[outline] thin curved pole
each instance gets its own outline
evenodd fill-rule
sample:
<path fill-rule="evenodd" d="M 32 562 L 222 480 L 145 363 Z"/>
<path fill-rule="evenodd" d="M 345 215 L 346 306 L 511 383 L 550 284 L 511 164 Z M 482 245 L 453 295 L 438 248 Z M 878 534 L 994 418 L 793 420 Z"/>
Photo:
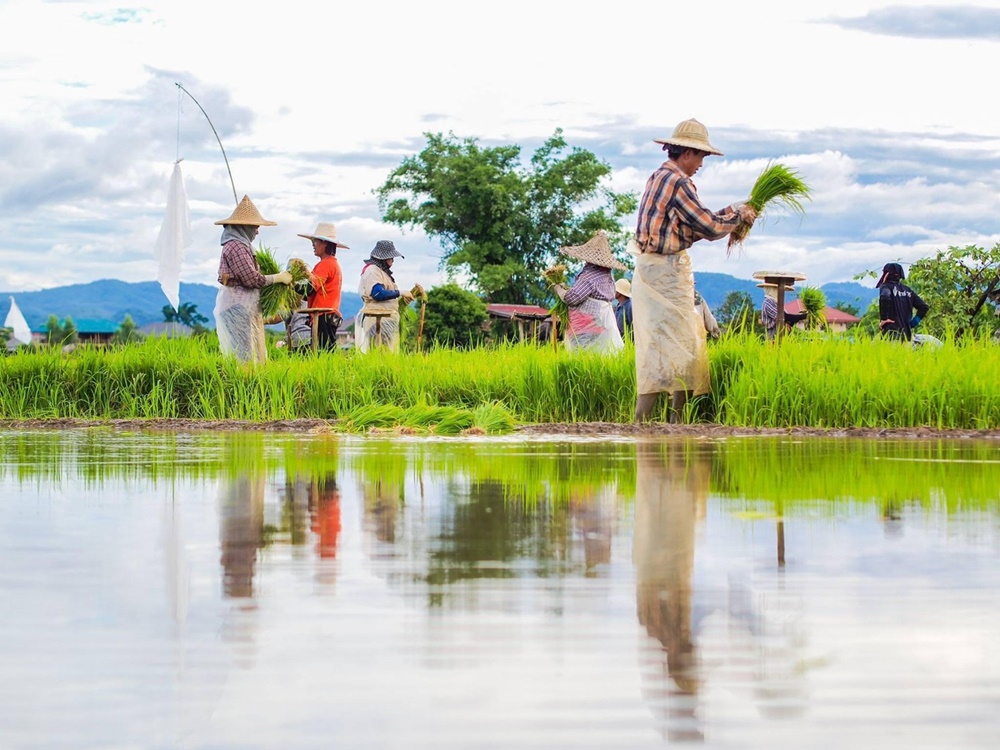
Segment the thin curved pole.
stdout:
<path fill-rule="evenodd" d="M 234 203 L 238 205 L 239 201 L 228 160 L 220 138 L 216 130 L 207 113 L 197 99 L 179 83 L 175 82 L 175 85 L 192 99 L 205 116 L 217 140 L 223 155 L 226 165 L 227 171 L 229 175 L 234 197 Z"/>

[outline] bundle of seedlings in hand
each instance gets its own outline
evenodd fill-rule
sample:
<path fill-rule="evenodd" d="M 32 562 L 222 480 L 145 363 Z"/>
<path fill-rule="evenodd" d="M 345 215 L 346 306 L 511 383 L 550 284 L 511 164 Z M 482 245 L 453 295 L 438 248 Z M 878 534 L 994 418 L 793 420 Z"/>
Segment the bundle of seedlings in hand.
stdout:
<path fill-rule="evenodd" d="M 415 284 L 411 290 L 411 294 L 415 300 L 420 301 L 425 301 L 427 297 L 426 291 L 424 289 L 420 284 Z"/>
<path fill-rule="evenodd" d="M 804 214 L 802 200 L 811 200 L 811 190 L 801 178 L 797 172 L 779 163 L 772 163 L 767 166 L 758 177 L 751 191 L 747 204 L 755 210 L 759 218 L 776 205 L 780 204 L 799 214 Z M 727 254 L 735 244 L 740 246 L 750 232 L 752 223 L 741 222 L 737 229 L 730 234 L 727 247 Z"/>
<path fill-rule="evenodd" d="M 292 275 L 292 284 L 272 284 L 262 288 L 260 296 L 261 311 L 264 318 L 284 317 L 290 312 L 299 309 L 304 290 L 307 294 L 312 285 L 313 276 L 304 262 L 298 259 L 291 259 L 286 270 Z M 255 253 L 261 273 L 265 275 L 277 274 L 282 270 L 268 247 L 261 245 Z"/>
<path fill-rule="evenodd" d="M 556 300 L 552 308 L 550 308 L 549 313 L 557 316 L 564 331 L 568 325 L 569 315 L 569 309 L 567 304 L 554 292 L 554 288 L 559 285 L 565 285 L 567 280 L 567 267 L 563 264 L 557 264 L 543 271 L 543 277 L 547 284 L 549 290 L 555 294 Z"/>
<path fill-rule="evenodd" d="M 286 269 L 291 275 L 293 280 L 290 287 L 294 289 L 298 300 L 304 299 L 311 295 L 315 290 L 317 285 L 317 278 L 302 259 L 296 258 L 291 258 L 286 265 Z M 298 308 L 298 302 L 294 306 Z"/>

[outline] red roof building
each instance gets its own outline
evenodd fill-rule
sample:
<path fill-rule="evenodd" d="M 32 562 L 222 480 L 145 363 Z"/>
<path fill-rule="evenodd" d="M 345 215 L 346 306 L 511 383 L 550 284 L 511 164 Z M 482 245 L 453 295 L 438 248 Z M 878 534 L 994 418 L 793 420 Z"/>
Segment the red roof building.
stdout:
<path fill-rule="evenodd" d="M 860 318 L 827 305 L 824 309 L 824 313 L 827 323 L 834 332 L 845 332 L 849 326 L 860 323 Z M 790 313 L 796 314 L 804 312 L 804 310 L 801 300 L 797 299 L 786 303 L 785 310 Z M 804 323 L 799 323 L 796 327 L 804 328 Z"/>

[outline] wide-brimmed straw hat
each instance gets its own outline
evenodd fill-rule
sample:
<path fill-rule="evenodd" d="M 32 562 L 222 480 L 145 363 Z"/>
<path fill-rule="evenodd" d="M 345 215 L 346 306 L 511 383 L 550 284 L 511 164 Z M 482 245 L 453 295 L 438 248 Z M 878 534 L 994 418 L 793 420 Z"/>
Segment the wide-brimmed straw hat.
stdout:
<path fill-rule="evenodd" d="M 304 234 L 300 233 L 296 235 L 311 240 L 322 240 L 333 244 L 337 247 L 345 249 L 351 249 L 346 245 L 338 242 L 336 238 L 336 232 L 335 225 L 332 223 L 319 222 L 314 234 Z"/>
<path fill-rule="evenodd" d="M 589 240 L 584 245 L 562 247 L 559 251 L 568 256 L 601 267 L 620 270 L 627 270 L 626 266 L 614 258 L 609 239 L 604 231 L 600 230 Z"/>
<path fill-rule="evenodd" d="M 276 222 L 265 220 L 246 194 L 234 210 L 231 216 L 225 219 L 214 222 L 217 225 L 243 225 L 260 227 L 261 226 L 277 226 Z"/>
<path fill-rule="evenodd" d="M 707 128 L 700 122 L 694 118 L 680 122 L 675 128 L 670 138 L 654 139 L 657 143 L 695 149 L 711 154 L 722 156 L 725 155 L 710 143 Z"/>
<path fill-rule="evenodd" d="M 385 260 L 397 257 L 404 258 L 395 248 L 393 242 L 382 240 L 376 243 L 375 247 L 372 251 L 370 257 L 374 259 Z"/>
<path fill-rule="evenodd" d="M 614 286 L 617 293 L 629 298 L 631 297 L 631 285 L 629 280 L 623 278 L 617 280 Z"/>

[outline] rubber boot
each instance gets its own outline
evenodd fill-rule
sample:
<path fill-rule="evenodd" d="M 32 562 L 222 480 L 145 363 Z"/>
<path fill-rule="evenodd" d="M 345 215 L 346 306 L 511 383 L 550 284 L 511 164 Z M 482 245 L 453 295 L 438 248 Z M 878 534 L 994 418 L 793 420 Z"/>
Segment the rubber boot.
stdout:
<path fill-rule="evenodd" d="M 659 394 L 657 393 L 639 394 L 636 401 L 635 420 L 636 423 L 646 422 L 650 421 L 652 413 L 655 409 Z"/>
<path fill-rule="evenodd" d="M 670 411 L 670 424 L 679 424 L 683 422 L 683 411 L 689 397 L 689 392 L 684 390 L 678 390 L 673 393 Z"/>

